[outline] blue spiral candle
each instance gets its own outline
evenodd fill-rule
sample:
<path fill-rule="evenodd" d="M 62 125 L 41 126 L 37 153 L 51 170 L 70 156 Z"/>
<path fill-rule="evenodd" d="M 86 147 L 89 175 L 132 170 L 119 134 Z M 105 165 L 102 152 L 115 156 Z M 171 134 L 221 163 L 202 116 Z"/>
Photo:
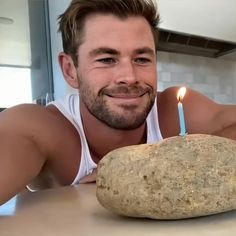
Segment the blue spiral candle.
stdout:
<path fill-rule="evenodd" d="M 185 136 L 187 134 L 186 130 L 184 114 L 183 106 L 182 102 L 183 98 L 184 97 L 186 92 L 186 88 L 185 87 L 181 87 L 178 92 L 177 96 L 178 102 L 179 100 L 178 105 L 178 110 L 179 120 L 180 130 L 180 134 L 178 135 L 182 136 Z"/>

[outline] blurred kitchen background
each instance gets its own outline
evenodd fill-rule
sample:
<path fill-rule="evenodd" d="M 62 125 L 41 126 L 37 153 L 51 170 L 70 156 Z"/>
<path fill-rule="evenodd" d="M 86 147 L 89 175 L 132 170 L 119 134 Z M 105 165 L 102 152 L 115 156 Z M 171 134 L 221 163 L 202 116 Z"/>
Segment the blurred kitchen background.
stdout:
<path fill-rule="evenodd" d="M 221 103 L 230 104 L 236 104 L 236 0 L 231 0 L 156 0 L 161 15 L 160 34 L 160 40 L 158 54 L 158 90 L 161 91 L 168 87 L 176 85 L 180 86 L 184 85 L 192 88 Z M 25 102 L 45 104 L 51 100 L 64 96 L 70 89 L 64 81 L 57 60 L 57 55 L 62 49 L 60 36 L 58 32 L 57 18 L 66 8 L 71 0 L 0 0 L 0 43 L 1 47 L 0 58 L 0 109 Z"/>

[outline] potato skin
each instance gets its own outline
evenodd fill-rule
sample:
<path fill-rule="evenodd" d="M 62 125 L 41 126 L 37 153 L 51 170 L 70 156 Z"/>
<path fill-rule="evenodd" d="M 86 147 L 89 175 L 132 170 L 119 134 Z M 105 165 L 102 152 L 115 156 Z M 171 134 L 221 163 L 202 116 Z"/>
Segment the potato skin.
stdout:
<path fill-rule="evenodd" d="M 219 213 L 231 210 L 236 209 L 236 141 L 220 137 L 200 134 L 192 134 L 184 137 L 179 136 L 168 138 L 156 144 L 145 144 L 125 147 L 117 149 L 109 153 L 102 159 L 98 165 L 97 176 L 97 188 L 96 195 L 100 204 L 109 210 L 121 215 L 136 217 L 142 217 L 156 219 L 179 219 L 196 217 Z"/>

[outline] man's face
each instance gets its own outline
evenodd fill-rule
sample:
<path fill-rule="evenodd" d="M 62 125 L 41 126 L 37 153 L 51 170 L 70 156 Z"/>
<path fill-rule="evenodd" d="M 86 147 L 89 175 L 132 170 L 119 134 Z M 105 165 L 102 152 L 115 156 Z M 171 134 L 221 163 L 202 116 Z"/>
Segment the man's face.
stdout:
<path fill-rule="evenodd" d="M 141 17 L 130 17 L 126 19 L 120 19 L 112 15 L 98 15 L 91 16 L 86 20 L 85 25 L 84 40 L 78 50 L 78 67 L 77 71 L 79 83 L 79 89 L 81 104 L 96 118 L 112 128 L 128 130 L 137 128 L 144 123 L 149 112 L 154 102 L 156 94 L 156 78 L 157 74 L 156 69 L 156 58 L 154 41 L 152 33 L 147 21 Z"/>

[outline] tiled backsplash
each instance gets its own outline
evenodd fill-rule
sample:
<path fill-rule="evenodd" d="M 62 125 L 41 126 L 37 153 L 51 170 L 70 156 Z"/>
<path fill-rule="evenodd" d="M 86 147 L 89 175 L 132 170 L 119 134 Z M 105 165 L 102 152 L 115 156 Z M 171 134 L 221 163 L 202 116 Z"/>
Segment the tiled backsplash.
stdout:
<path fill-rule="evenodd" d="M 221 59 L 217 59 L 202 57 L 180 54 L 171 53 L 163 52 L 158 52 L 158 61 L 157 65 L 158 71 L 158 91 L 162 91 L 164 89 L 168 87 L 175 86 L 180 86 L 184 85 L 202 93 L 217 102 L 227 104 L 236 104 L 236 61 L 229 61 Z"/>

